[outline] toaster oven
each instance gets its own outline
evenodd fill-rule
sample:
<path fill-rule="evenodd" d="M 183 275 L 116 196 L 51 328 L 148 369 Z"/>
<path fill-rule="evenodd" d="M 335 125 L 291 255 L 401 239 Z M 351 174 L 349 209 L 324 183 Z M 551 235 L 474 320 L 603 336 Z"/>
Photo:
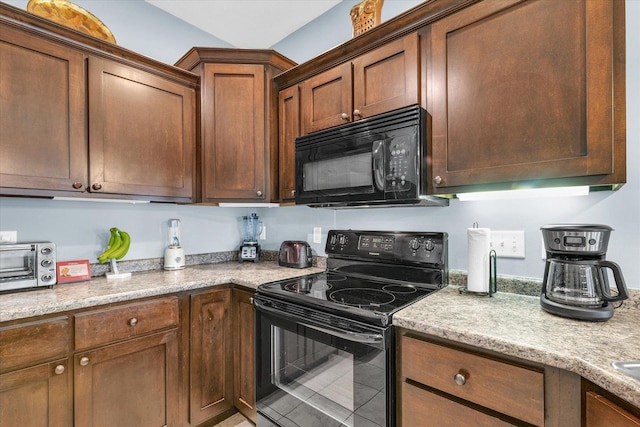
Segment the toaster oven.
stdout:
<path fill-rule="evenodd" d="M 32 242 L 30 243 L 6 243 L 0 244 L 0 292 L 12 291 L 35 288 L 50 287 L 57 283 L 56 270 L 56 245 L 51 242 Z"/>

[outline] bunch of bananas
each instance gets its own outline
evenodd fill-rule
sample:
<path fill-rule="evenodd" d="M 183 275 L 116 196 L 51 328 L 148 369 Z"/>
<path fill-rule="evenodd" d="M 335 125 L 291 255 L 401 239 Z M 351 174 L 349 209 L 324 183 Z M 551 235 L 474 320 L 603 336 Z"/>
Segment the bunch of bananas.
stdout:
<path fill-rule="evenodd" d="M 110 259 L 114 259 L 118 260 L 123 258 L 127 253 L 129 249 L 131 241 L 130 235 L 126 232 L 115 227 L 111 227 L 110 230 L 110 238 L 106 248 L 98 257 L 98 261 L 101 263 L 105 263 Z"/>

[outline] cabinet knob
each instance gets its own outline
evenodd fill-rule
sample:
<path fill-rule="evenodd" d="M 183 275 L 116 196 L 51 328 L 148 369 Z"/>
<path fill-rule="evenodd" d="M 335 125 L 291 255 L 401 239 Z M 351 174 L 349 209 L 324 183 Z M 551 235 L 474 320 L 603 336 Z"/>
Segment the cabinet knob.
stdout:
<path fill-rule="evenodd" d="M 81 366 L 87 366 L 89 363 L 89 358 L 87 357 L 82 357 L 79 362 Z"/>
<path fill-rule="evenodd" d="M 349 119 L 349 115 L 346 113 L 342 113 L 341 115 L 341 119 L 346 121 L 347 120 Z"/>
<path fill-rule="evenodd" d="M 263 192 L 259 190 L 256 192 L 257 197 L 261 197 L 263 196 Z"/>
<path fill-rule="evenodd" d="M 91 187 L 93 190 L 97 191 L 102 189 L 102 185 L 98 183 L 94 183 Z"/>
<path fill-rule="evenodd" d="M 72 186 L 75 189 L 81 189 L 83 186 L 84 185 L 80 182 L 77 181 L 73 183 Z"/>
<path fill-rule="evenodd" d="M 138 322 L 138 319 L 136 318 L 131 318 L 128 323 L 131 326 L 136 326 Z"/>
<path fill-rule="evenodd" d="M 434 184 L 438 185 L 442 183 L 443 180 L 442 179 L 440 176 L 435 176 L 433 179 Z"/>
<path fill-rule="evenodd" d="M 353 111 L 353 115 L 356 117 L 362 117 L 362 114 L 360 110 L 357 109 Z"/>
<path fill-rule="evenodd" d="M 455 375 L 454 374 L 454 379 L 455 383 L 461 386 L 465 385 L 467 380 L 468 373 L 465 371 L 462 370 Z"/>
<path fill-rule="evenodd" d="M 63 365 L 57 365 L 54 370 L 55 374 L 60 375 L 64 373 L 65 371 L 65 366 Z"/>
<path fill-rule="evenodd" d="M 291 193 L 291 197 L 295 197 L 295 190 L 292 190 Z"/>

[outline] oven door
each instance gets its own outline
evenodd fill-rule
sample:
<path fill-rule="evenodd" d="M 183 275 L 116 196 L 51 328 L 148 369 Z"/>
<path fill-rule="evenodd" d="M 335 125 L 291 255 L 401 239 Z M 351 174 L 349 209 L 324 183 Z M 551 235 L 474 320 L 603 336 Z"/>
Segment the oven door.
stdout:
<path fill-rule="evenodd" d="M 378 328 L 339 317 L 292 305 L 258 295 L 253 299 L 256 310 L 256 404 L 258 412 L 258 427 L 277 426 L 281 427 L 298 426 L 302 427 L 317 426 L 327 427 L 352 426 L 394 426 L 394 368 L 393 327 Z"/>

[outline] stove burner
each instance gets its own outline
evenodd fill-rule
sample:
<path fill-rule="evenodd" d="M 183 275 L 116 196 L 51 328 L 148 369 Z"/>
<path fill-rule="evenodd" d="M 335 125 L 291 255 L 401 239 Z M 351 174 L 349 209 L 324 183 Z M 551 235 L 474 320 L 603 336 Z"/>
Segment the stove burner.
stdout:
<path fill-rule="evenodd" d="M 386 285 L 382 287 L 382 289 L 389 292 L 403 294 L 409 294 L 414 293 L 417 291 L 415 287 L 410 285 Z"/>
<path fill-rule="evenodd" d="M 327 280 L 331 282 L 334 282 L 343 281 L 347 279 L 347 276 L 343 275 L 342 275 L 330 274 L 332 275 L 327 275 Z"/>
<path fill-rule="evenodd" d="M 362 288 L 350 288 L 348 289 L 343 289 L 332 292 L 329 297 L 333 301 L 340 304 L 362 307 L 378 307 L 382 305 L 389 304 L 395 300 L 395 296 L 388 292 L 381 290 Z"/>
<path fill-rule="evenodd" d="M 288 291 L 295 293 L 303 294 L 307 294 L 312 291 L 316 292 L 317 291 L 319 292 L 328 290 L 332 288 L 331 284 L 324 283 L 320 281 L 314 281 L 311 279 L 301 279 L 301 280 L 283 285 L 283 288 Z"/>

